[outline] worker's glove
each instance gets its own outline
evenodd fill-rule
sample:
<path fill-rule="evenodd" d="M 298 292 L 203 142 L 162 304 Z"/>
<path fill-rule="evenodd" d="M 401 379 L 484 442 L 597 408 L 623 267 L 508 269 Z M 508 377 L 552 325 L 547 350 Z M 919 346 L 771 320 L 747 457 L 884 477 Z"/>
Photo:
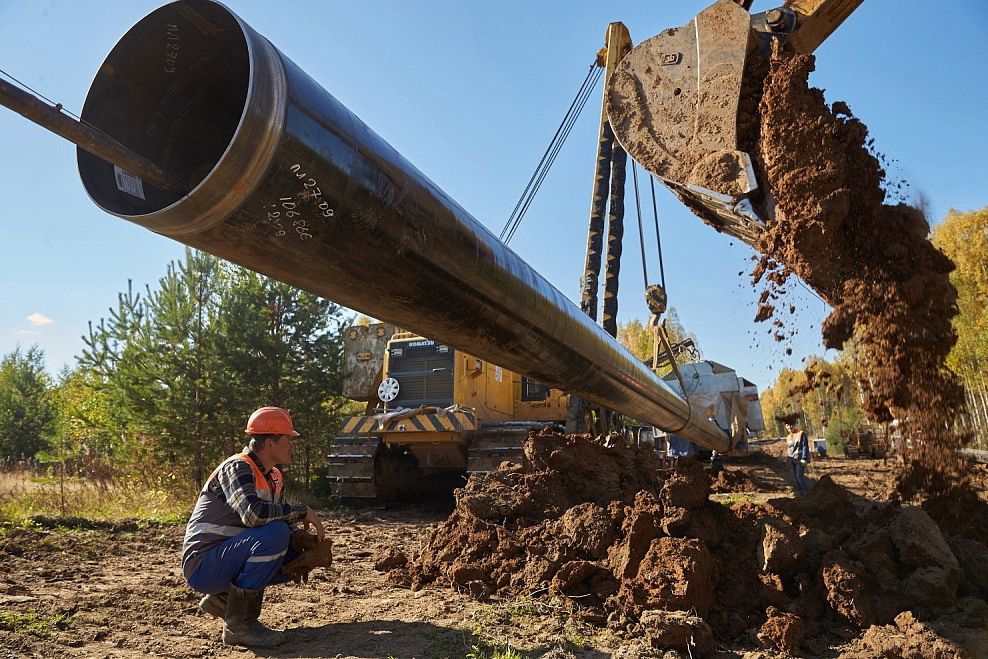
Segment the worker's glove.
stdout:
<path fill-rule="evenodd" d="M 298 529 L 292 533 L 290 540 L 290 547 L 300 554 L 313 547 L 318 543 L 318 538 L 304 529 Z"/>
<path fill-rule="evenodd" d="M 808 465 L 808 460 L 805 459 L 801 459 L 800 462 L 801 465 L 806 466 Z"/>
<path fill-rule="evenodd" d="M 318 567 L 329 568 L 332 563 L 332 541 L 327 538 L 321 542 L 316 541 L 313 546 L 303 551 L 301 555 L 283 567 L 282 572 L 292 578 L 296 584 L 307 583 L 308 576 L 312 569 Z"/>

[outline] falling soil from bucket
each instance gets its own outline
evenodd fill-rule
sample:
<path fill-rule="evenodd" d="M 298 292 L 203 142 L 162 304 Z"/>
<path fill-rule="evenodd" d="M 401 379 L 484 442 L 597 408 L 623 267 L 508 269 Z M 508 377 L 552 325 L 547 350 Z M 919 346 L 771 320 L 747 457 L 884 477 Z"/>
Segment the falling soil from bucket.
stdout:
<path fill-rule="evenodd" d="M 864 411 L 874 422 L 900 421 L 905 459 L 899 479 L 903 494 L 947 492 L 963 483 L 963 468 L 954 452 L 965 440 L 953 427 L 963 403 L 963 392 L 957 377 L 945 366 L 946 358 L 957 338 L 950 321 L 957 314 L 956 291 L 948 279 L 954 264 L 928 241 L 929 225 L 921 210 L 906 205 L 886 203 L 886 175 L 879 159 L 872 152 L 867 129 L 841 101 L 828 106 L 821 90 L 809 87 L 808 76 L 815 66 L 813 56 L 773 53 L 759 103 L 756 166 L 767 188 L 764 205 L 776 204 L 773 218 L 757 246 L 761 256 L 752 277 L 756 283 L 765 276 L 768 288 L 763 301 L 771 299 L 792 273 L 801 278 L 834 308 L 822 327 L 825 346 L 838 349 L 853 345 L 865 398 Z"/>

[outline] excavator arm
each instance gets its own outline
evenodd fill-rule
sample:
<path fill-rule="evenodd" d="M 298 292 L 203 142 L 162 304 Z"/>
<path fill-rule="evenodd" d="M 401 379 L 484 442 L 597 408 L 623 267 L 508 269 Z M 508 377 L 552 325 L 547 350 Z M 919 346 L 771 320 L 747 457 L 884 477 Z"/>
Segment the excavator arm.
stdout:
<path fill-rule="evenodd" d="M 863 0 L 787 0 L 782 8 L 792 11 L 795 28 L 788 39 L 787 44 L 794 52 L 810 54 L 856 9 L 860 6 Z"/>
<path fill-rule="evenodd" d="M 773 45 L 799 53 L 812 53 L 864 0 L 788 0 L 782 7 L 751 15 L 747 3 L 719 0 L 682 27 L 669 29 L 639 44 L 620 63 L 605 88 L 605 106 L 616 138 L 630 155 L 669 188 L 707 223 L 752 245 L 775 214 L 775 204 L 758 180 L 749 151 L 754 145 L 744 144 L 754 108 L 744 108 L 743 101 L 759 89 L 765 68 L 756 66 L 757 56 L 769 52 Z"/>

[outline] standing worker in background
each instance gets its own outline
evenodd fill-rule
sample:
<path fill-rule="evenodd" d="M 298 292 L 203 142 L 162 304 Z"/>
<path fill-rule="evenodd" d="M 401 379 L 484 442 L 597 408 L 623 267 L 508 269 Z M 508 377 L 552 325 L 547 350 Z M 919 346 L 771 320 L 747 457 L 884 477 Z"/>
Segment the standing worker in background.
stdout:
<path fill-rule="evenodd" d="M 286 634 L 269 628 L 258 622 L 265 586 L 287 582 L 291 578 L 282 573 L 282 566 L 291 561 L 315 541 L 306 529 L 313 526 L 321 543 L 326 532 L 315 511 L 303 504 L 284 503 L 282 475 L 275 465 L 290 463 L 294 437 L 298 436 L 287 411 L 278 407 L 264 407 L 255 411 L 248 420 L 246 431 L 251 437 L 243 452 L 227 459 L 213 471 L 200 493 L 186 530 L 182 554 L 183 575 L 193 589 L 205 595 L 199 603 L 202 610 L 224 620 L 222 639 L 225 644 L 255 647 L 270 647 L 282 643 Z"/>
<path fill-rule="evenodd" d="M 794 481 L 794 490 L 797 497 L 802 496 L 808 491 L 809 485 L 805 476 L 805 470 L 809 460 L 809 443 L 807 433 L 798 429 L 798 415 L 793 414 L 778 418 L 784 423 L 788 433 L 787 440 L 787 455 Z"/>

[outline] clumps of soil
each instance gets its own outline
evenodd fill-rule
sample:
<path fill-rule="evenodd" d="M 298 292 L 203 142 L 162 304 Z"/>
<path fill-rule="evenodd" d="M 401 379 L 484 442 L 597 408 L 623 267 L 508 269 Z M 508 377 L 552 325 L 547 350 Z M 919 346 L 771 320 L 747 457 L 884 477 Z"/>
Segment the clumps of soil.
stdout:
<path fill-rule="evenodd" d="M 761 482 L 756 476 L 745 469 L 729 470 L 725 469 L 718 463 L 714 463 L 711 467 L 709 474 L 711 480 L 710 489 L 712 493 L 764 492 L 772 491 L 771 487 Z"/>
<path fill-rule="evenodd" d="M 425 547 L 406 563 L 384 560 L 392 580 L 418 589 L 427 584 L 446 585 L 479 598 L 552 597 L 575 616 L 642 639 L 653 648 L 673 648 L 703 657 L 718 643 L 818 654 L 868 631 L 856 641 L 862 657 L 879 643 L 913 652 L 881 656 L 978 656 L 988 645 L 988 551 L 983 538 L 945 534 L 926 510 L 893 503 L 874 504 L 857 498 L 824 475 L 802 499 L 774 499 L 760 506 L 745 501 L 729 507 L 710 501 L 711 479 L 707 468 L 693 460 L 663 473 L 652 450 L 605 445 L 588 437 L 547 434 L 529 437 L 524 447 L 528 467 L 506 463 L 490 474 L 476 474 L 456 494 L 455 512 L 433 531 Z M 948 647 L 957 654 L 936 655 Z"/>
<path fill-rule="evenodd" d="M 903 496 L 948 492 L 963 486 L 963 469 L 954 451 L 966 438 L 953 431 L 955 418 L 963 404 L 963 388 L 944 362 L 957 338 L 950 321 L 958 313 L 956 290 L 948 279 L 954 264 L 928 240 L 929 225 L 921 210 L 902 204 L 886 204 L 885 173 L 878 158 L 871 152 L 867 129 L 842 101 L 828 107 L 821 90 L 809 87 L 807 78 L 816 63 L 812 55 L 792 55 L 774 52 L 761 92 L 755 166 L 766 193 L 763 208 L 775 207 L 774 217 L 756 246 L 762 257 L 752 276 L 755 284 L 765 276 L 770 288 L 780 288 L 792 273 L 798 275 L 834 308 L 822 327 L 825 346 L 841 350 L 853 340 L 863 382 L 866 414 L 877 423 L 896 419 L 907 423 L 907 460 L 900 479 Z M 766 298 L 763 292 L 757 319 L 768 319 Z"/>

